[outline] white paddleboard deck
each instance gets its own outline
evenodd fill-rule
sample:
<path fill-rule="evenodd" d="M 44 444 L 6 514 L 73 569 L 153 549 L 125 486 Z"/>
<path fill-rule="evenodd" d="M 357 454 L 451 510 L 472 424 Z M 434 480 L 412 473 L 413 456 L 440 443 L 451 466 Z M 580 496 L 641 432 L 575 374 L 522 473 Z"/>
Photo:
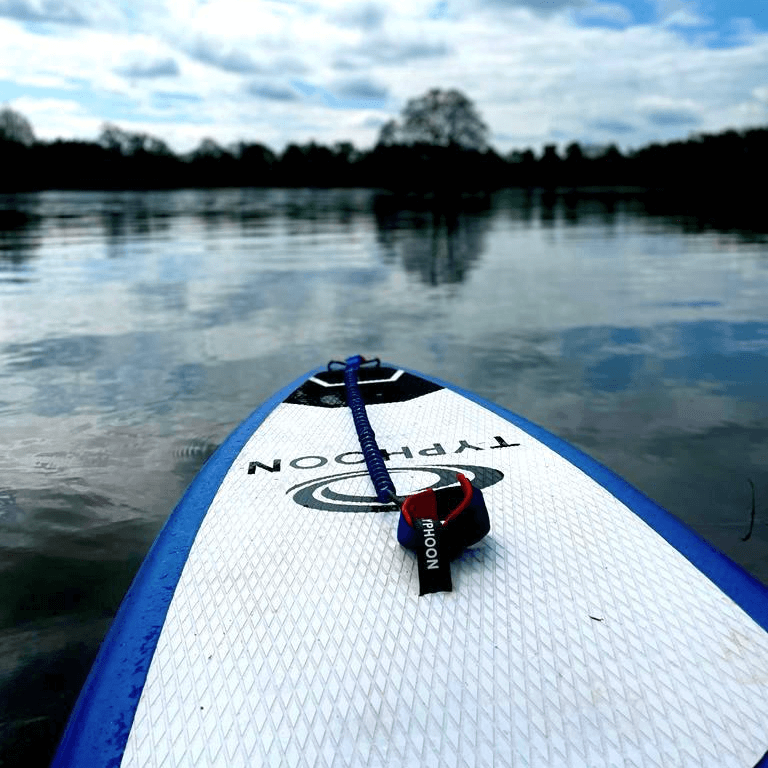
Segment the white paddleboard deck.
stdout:
<path fill-rule="evenodd" d="M 415 555 L 397 545 L 397 510 L 377 503 L 363 460 L 338 374 L 315 373 L 297 392 L 290 386 L 243 424 L 208 463 L 172 516 L 128 595 L 89 679 L 59 751 L 55 765 L 186 766 L 683 766 L 754 767 L 768 750 L 768 673 L 767 590 L 657 507 L 589 458 L 521 419 L 439 383 L 393 368 L 360 374 L 368 415 L 399 495 L 452 483 L 458 470 L 482 488 L 491 518 L 491 534 L 452 563 L 453 592 L 420 596 Z"/>

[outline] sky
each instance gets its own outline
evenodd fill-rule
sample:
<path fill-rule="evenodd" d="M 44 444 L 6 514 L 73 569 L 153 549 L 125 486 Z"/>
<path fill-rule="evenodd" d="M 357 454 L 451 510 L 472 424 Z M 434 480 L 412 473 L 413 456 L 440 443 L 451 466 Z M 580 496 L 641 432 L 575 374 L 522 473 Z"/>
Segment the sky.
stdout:
<path fill-rule="evenodd" d="M 207 136 L 224 146 L 237 141 L 260 142 L 279 152 L 289 143 L 352 141 L 359 149 L 374 146 L 382 123 L 398 117 L 407 101 L 433 88 L 458 89 L 471 100 L 489 128 L 490 143 L 498 152 L 579 142 L 586 147 L 614 143 L 625 150 L 702 133 L 768 125 L 768 0 L 348 0 L 0 0 L 0 103 L 24 114 L 40 139 L 71 138 L 94 140 L 106 122 L 163 139 L 177 152 L 189 151 Z"/>

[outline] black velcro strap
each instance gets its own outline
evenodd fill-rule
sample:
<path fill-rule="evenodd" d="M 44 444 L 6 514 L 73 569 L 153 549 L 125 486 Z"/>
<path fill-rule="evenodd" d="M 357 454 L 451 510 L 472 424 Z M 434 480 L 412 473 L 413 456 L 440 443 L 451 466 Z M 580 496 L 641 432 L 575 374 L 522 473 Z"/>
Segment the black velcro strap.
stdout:
<path fill-rule="evenodd" d="M 427 594 L 444 591 L 448 592 L 452 591 L 452 585 L 450 569 L 450 557 L 442 541 L 442 525 L 439 520 L 423 518 L 417 518 L 412 521 L 416 537 L 416 550 L 420 589 L 420 596 Z"/>

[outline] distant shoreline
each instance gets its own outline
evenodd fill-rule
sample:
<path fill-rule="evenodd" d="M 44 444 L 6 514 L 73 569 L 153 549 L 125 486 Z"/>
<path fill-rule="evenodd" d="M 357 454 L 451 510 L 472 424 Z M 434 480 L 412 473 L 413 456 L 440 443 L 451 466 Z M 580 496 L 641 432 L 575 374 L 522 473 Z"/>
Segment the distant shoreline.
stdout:
<path fill-rule="evenodd" d="M 380 188 L 402 193 L 456 195 L 510 188 L 546 189 L 551 191 L 620 188 L 639 190 L 685 190 L 687 194 L 745 199 L 761 193 L 757 187 L 768 165 L 768 127 L 693 136 L 687 140 L 651 145 L 624 154 L 614 145 L 586 148 L 572 141 L 561 154 L 556 145 L 547 145 L 539 156 L 530 149 L 501 155 L 493 149 L 469 149 L 453 143 L 378 144 L 370 150 L 359 150 L 347 141 L 329 147 L 310 142 L 304 145 L 290 144 L 279 155 L 263 144 L 242 142 L 226 148 L 207 138 L 193 152 L 178 156 L 164 142 L 146 134 L 133 134 L 108 125 L 96 142 L 65 140 L 38 142 L 24 116 L 14 115 L 27 130 L 15 133 L 0 126 L 0 193 L 57 189 L 84 190 L 137 190 L 234 187 L 329 188 Z"/>

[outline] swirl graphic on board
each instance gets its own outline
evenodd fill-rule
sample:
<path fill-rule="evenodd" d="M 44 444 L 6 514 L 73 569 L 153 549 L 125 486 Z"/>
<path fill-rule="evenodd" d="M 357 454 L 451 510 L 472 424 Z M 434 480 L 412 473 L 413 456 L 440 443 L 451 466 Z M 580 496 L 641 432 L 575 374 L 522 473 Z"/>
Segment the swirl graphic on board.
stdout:
<path fill-rule="evenodd" d="M 291 487 L 285 494 L 293 494 L 293 501 L 302 506 L 318 510 L 341 512 L 384 512 L 397 510 L 395 503 L 384 504 L 377 502 L 375 493 L 362 494 L 353 492 L 354 487 L 371 487 L 367 470 L 358 470 L 315 478 Z M 435 490 L 457 484 L 456 472 L 462 472 L 478 488 L 482 490 L 496 484 L 504 478 L 503 473 L 495 468 L 460 464 L 388 468 L 395 485 L 401 493 L 396 475 L 408 474 L 409 494 L 430 488 Z"/>

